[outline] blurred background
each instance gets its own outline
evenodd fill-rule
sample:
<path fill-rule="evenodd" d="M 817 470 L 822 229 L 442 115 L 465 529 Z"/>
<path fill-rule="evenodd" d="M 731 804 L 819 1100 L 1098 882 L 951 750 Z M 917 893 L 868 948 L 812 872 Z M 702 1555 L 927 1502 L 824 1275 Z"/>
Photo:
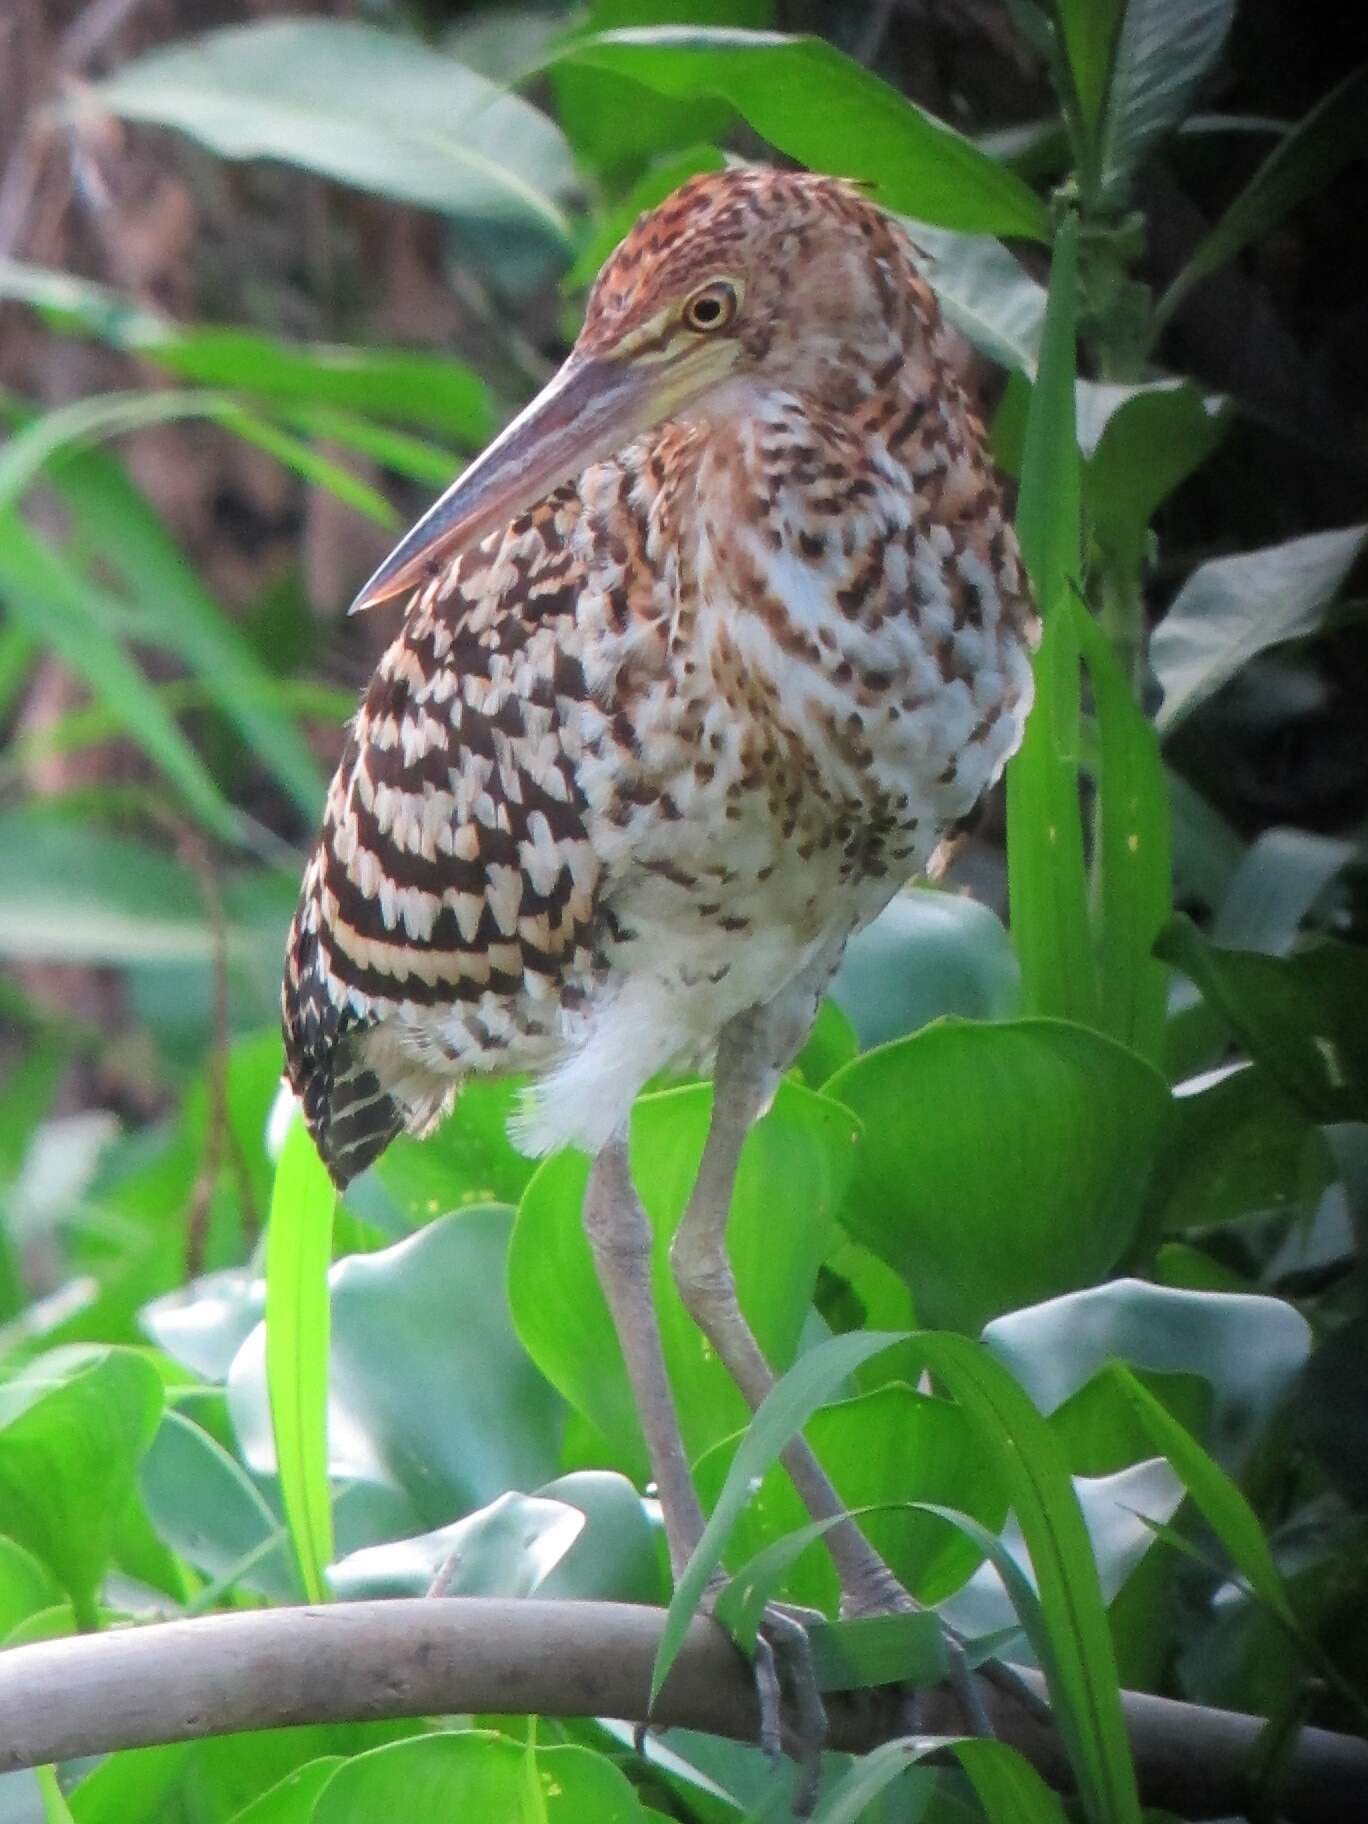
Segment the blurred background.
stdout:
<path fill-rule="evenodd" d="M 265 1166 L 253 1127 L 270 1095 L 280 953 L 304 851 L 356 692 L 396 624 L 396 605 L 348 622 L 344 606 L 394 538 L 552 368 L 575 333 L 587 281 L 635 212 L 723 154 L 776 157 L 726 100 L 653 96 L 608 70 L 546 60 L 577 34 L 660 21 L 813 32 L 1044 187 L 1067 170 L 1068 150 L 1030 6 L 987 0 L 599 0 L 587 8 L 239 0 L 9 0 L 0 18 L 0 437 L 0 1193 L 11 1205 L 0 1322 L 65 1282 L 57 1225 L 84 1208 L 87 1261 L 118 1250 L 127 1210 L 165 1227 L 125 1308 L 206 1259 L 237 1257 L 260 1217 Z M 1261 606 L 1165 736 L 1175 824 L 1176 902 L 1241 942 L 1303 926 L 1363 936 L 1368 645 L 1357 534 L 1368 477 L 1368 323 L 1358 270 L 1363 170 L 1340 150 L 1247 235 L 1235 258 L 1178 297 L 1144 363 L 1206 401 L 1213 434 L 1164 476 L 1144 551 L 1145 619 L 1154 625 L 1199 566 L 1334 530 L 1340 539 L 1248 581 Z M 1192 97 L 1186 120 L 1140 168 L 1112 227 L 1129 236 L 1126 281 L 1161 295 L 1291 125 L 1315 110 L 1362 51 L 1352 7 L 1248 0 Z M 1044 256 L 1037 247 L 977 281 L 943 230 L 938 270 L 984 349 L 1039 319 Z M 951 913 L 942 959 L 965 1013 L 1008 1009 L 1000 931 Z M 1005 910 L 1000 813 L 989 812 L 946 883 Z M 847 1007 L 872 1038 L 901 941 L 896 916 L 848 978 Z M 964 367 L 1010 458 L 1012 402 L 1002 367 L 965 342 Z M 1112 457 L 1165 469 L 1163 426 Z M 231 1099 L 224 1078 L 250 1053 L 256 1093 Z"/>

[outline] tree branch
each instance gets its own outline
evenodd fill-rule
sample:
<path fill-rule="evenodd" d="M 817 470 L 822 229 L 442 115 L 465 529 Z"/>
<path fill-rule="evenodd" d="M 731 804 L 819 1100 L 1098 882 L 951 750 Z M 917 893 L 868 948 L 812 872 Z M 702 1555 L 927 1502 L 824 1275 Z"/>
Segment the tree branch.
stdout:
<path fill-rule="evenodd" d="M 645 1719 L 651 1668 L 664 1619 L 659 1609 L 607 1603 L 461 1598 L 372 1601 L 216 1615 L 14 1648 L 0 1654 L 0 1772 L 104 1752 L 238 1731 L 323 1722 L 482 1712 Z M 1260 1719 L 1127 1692 L 1123 1703 L 1144 1799 L 1195 1820 L 1246 1811 Z M 718 1628 L 696 1621 L 663 1692 L 653 1720 L 746 1740 L 754 1740 L 757 1712 L 748 1668 Z M 1341 1824 L 1368 1790 L 1368 1742 L 1306 1727 L 1288 1757 L 1272 1809 L 1293 1824 Z M 831 1746 L 861 1752 L 898 1732 L 898 1709 L 892 1695 L 866 1692 L 830 1698 Z M 1057 1737 L 1010 1700 L 984 1688 L 995 1729 L 1058 1786 L 1067 1786 L 1067 1766 Z M 929 1733 L 959 1733 L 961 1724 L 954 1698 L 940 1690 L 925 1693 L 922 1727 Z"/>

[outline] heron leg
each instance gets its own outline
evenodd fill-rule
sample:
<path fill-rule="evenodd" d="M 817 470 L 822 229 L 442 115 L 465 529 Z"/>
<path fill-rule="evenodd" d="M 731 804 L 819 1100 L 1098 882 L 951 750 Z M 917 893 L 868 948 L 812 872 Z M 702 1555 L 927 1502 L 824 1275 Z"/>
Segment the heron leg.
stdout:
<path fill-rule="evenodd" d="M 718 1045 L 712 1121 L 693 1191 L 672 1245 L 672 1266 L 683 1303 L 715 1348 L 751 1408 L 757 1408 L 774 1384 L 774 1376 L 739 1305 L 724 1238 L 740 1154 L 749 1128 L 770 1103 L 782 1073 L 805 1037 L 806 1023 L 760 1007 L 730 1021 Z M 823 1536 L 843 1585 L 843 1612 L 852 1615 L 886 1612 L 909 1601 L 896 1578 L 853 1521 L 842 1519 Z M 828 1520 L 845 1513 L 845 1504 L 806 1441 L 796 1436 L 782 1455 L 784 1465 L 813 1519 Z"/>
<path fill-rule="evenodd" d="M 704 1521 L 683 1447 L 673 1395 L 667 1378 L 651 1284 L 651 1229 L 631 1177 L 626 1134 L 611 1139 L 594 1160 L 583 1206 L 583 1222 L 622 1350 L 661 1505 L 673 1574 L 679 1578 L 702 1534 Z"/>
<path fill-rule="evenodd" d="M 695 1184 L 672 1245 L 672 1266 L 683 1303 L 715 1348 L 753 1411 L 773 1388 L 775 1378 L 739 1305 L 724 1238 L 740 1155 L 749 1127 L 767 1109 L 783 1073 L 803 1043 L 831 970 L 821 958 L 783 1003 L 751 1010 L 732 1020 L 718 1043 L 712 1120 Z M 846 1505 L 807 1442 L 798 1435 L 780 1457 L 811 1517 L 835 1522 L 823 1536 L 842 1586 L 842 1614 L 849 1617 L 921 1609 L 846 1511 Z M 950 1681 L 972 1732 L 993 1734 L 960 1637 L 945 1628 Z M 1008 1667 L 990 1661 L 978 1668 L 986 1680 L 1038 1714 L 1043 1708 Z M 909 1731 L 915 1727 L 915 1693 L 908 1696 Z"/>
<path fill-rule="evenodd" d="M 613 1139 L 595 1159 L 585 1197 L 582 1218 L 623 1353 L 661 1505 L 674 1579 L 679 1579 L 703 1531 L 703 1515 L 690 1475 L 666 1371 L 651 1286 L 651 1229 L 631 1178 L 626 1135 Z M 763 1621 L 754 1658 L 761 1745 L 773 1758 L 786 1745 L 803 1768 L 793 1808 L 796 1816 L 806 1816 L 815 1798 L 826 1721 L 804 1628 L 790 1617 L 776 1611 Z M 794 1720 L 785 1728 L 786 1701 Z"/>

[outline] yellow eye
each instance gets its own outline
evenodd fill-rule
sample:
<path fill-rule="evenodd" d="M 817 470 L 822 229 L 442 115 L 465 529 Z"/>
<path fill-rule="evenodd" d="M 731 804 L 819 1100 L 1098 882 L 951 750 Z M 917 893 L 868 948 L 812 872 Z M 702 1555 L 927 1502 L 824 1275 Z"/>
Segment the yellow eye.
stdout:
<path fill-rule="evenodd" d="M 724 281 L 717 281 L 704 286 L 687 301 L 682 312 L 685 328 L 701 333 L 714 333 L 728 327 L 735 317 L 739 304 L 738 292 L 734 286 Z"/>

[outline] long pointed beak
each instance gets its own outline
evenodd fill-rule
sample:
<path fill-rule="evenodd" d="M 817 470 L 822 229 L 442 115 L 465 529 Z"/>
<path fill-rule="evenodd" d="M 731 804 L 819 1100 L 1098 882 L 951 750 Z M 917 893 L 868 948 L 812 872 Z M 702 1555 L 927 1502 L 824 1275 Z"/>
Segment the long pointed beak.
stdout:
<path fill-rule="evenodd" d="M 611 453 L 664 416 L 681 400 L 680 390 L 668 382 L 661 367 L 638 368 L 628 360 L 572 354 L 546 386 L 434 504 L 379 567 L 356 597 L 349 612 L 361 611 L 414 588 L 450 562 L 459 552 L 523 511 L 597 459 Z"/>

